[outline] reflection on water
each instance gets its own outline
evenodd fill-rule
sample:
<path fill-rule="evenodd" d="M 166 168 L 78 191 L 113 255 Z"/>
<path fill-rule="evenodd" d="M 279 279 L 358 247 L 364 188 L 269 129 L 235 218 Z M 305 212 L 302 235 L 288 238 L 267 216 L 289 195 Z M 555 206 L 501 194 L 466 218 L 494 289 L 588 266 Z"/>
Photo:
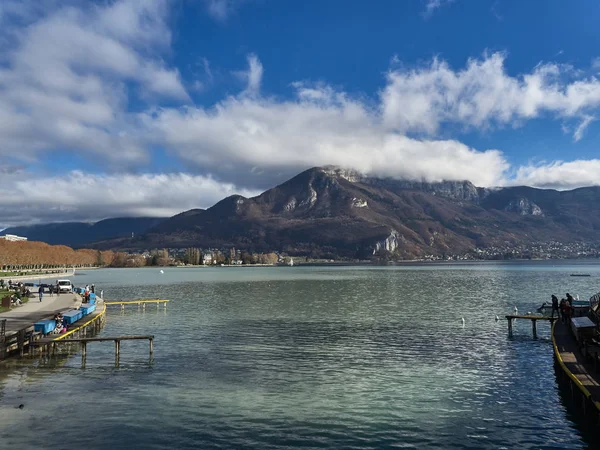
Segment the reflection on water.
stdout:
<path fill-rule="evenodd" d="M 13 362 L 0 372 L 0 437 L 13 448 L 64 446 L 65 436 L 55 430 L 73 430 L 78 422 L 93 420 L 93 431 L 69 433 L 69 446 L 95 448 L 368 448 L 404 447 L 413 448 L 582 448 L 583 442 L 560 398 L 553 371 L 549 327 L 539 323 L 537 341 L 531 338 L 530 323 L 515 324 L 514 338 L 508 339 L 505 320 L 494 321 L 517 306 L 521 312 L 533 311 L 553 293 L 571 292 L 586 297 L 596 292 L 595 279 L 600 273 L 596 265 L 584 266 L 590 278 L 569 277 L 570 273 L 583 271 L 581 266 L 534 264 L 508 264 L 322 268 L 318 267 L 165 269 L 164 274 L 155 269 L 90 271 L 75 277 L 75 284 L 96 283 L 108 299 L 144 297 L 172 299 L 166 311 L 149 306 L 142 312 L 133 307 L 110 310 L 102 335 L 155 334 L 154 363 L 148 364 L 148 342 L 122 342 L 119 368 L 114 367 L 114 343 L 89 343 L 85 370 L 78 354 L 51 363 Z"/>

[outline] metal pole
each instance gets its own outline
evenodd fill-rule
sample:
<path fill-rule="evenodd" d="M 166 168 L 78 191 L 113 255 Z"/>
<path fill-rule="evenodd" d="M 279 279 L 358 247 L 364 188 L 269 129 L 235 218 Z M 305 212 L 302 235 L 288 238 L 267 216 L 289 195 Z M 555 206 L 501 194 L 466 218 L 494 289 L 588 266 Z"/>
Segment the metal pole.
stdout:
<path fill-rule="evenodd" d="M 154 355 L 153 354 L 153 340 L 151 337 L 149 340 L 149 346 L 150 356 Z"/>
<path fill-rule="evenodd" d="M 536 323 L 537 321 L 534 319 L 532 319 L 532 325 L 533 337 L 536 338 L 537 338 L 537 334 Z"/>

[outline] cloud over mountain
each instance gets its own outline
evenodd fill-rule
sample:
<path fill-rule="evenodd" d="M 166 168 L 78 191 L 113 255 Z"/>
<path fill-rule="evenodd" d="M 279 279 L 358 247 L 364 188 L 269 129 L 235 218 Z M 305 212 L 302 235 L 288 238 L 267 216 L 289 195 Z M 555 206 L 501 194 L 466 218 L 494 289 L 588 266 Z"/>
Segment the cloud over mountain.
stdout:
<path fill-rule="evenodd" d="M 550 119 L 557 128 L 569 129 L 574 141 L 584 140 L 600 109 L 600 83 L 594 70 L 545 61 L 516 75 L 508 72 L 505 52 L 485 53 L 456 68 L 440 57 L 422 65 L 395 60 L 382 77 L 380 88 L 374 92 L 357 93 L 323 81 L 290 80 L 288 89 L 273 96 L 268 89 L 269 66 L 261 62 L 259 53 L 247 48 L 238 56 L 241 67 L 246 56 L 246 69 L 236 72 L 246 85 L 208 102 L 192 93 L 209 89 L 184 76 L 173 53 L 173 3 L 166 0 L 124 0 L 104 2 L 18 2 L 7 0 L 0 8 L 0 155 L 7 167 L 23 167 L 23 177 L 33 180 L 32 186 L 43 190 L 37 179 L 65 193 L 64 180 L 85 186 L 87 181 L 78 172 L 50 173 L 44 167 L 56 155 L 94 169 L 91 184 L 111 193 L 103 204 L 92 190 L 81 189 L 77 203 L 68 208 L 82 218 L 92 213 L 82 205 L 93 203 L 137 214 L 160 213 L 189 205 L 187 189 L 194 189 L 193 197 L 217 199 L 233 191 L 253 192 L 284 180 L 288 176 L 308 167 L 332 164 L 355 169 L 373 175 L 431 181 L 468 179 L 481 187 L 522 183 L 560 188 L 597 183 L 597 160 L 551 161 L 535 166 L 514 164 L 502 148 L 475 148 L 460 141 L 464 133 L 524 127 L 528 121 Z M 19 196 L 24 209 L 52 211 L 50 199 L 1 179 L 0 192 Z M 223 20 L 243 2 L 213 0 L 203 3 L 213 17 Z M 169 180 L 168 193 L 179 186 L 183 192 L 167 205 L 153 189 L 162 176 Z M 162 173 L 156 153 L 166 154 L 183 173 Z M 119 195 L 128 198 L 132 184 L 148 196 L 120 203 Z M 200 58 L 211 79 L 220 75 L 210 60 Z M 12 211 L 13 204 L 4 197 L 0 202 L 0 211 Z M 434 9 L 448 2 L 427 2 Z"/>

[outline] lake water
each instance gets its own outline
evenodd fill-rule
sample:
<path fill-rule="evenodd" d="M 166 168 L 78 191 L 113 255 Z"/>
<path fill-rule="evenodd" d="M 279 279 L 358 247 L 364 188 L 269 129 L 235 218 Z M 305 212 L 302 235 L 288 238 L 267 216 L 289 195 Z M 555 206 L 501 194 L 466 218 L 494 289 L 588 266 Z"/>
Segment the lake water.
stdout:
<path fill-rule="evenodd" d="M 576 423 L 566 409 L 556 383 L 548 324 L 538 324 L 538 340 L 532 339 L 530 323 L 516 323 L 513 338 L 508 338 L 506 320 L 494 321 L 518 307 L 520 312 L 533 311 L 554 292 L 562 297 L 567 291 L 586 300 L 599 290 L 600 266 L 595 263 L 546 263 L 415 265 L 384 267 L 174 268 L 118 269 L 90 270 L 73 278 L 75 286 L 94 282 L 106 299 L 149 298 L 171 299 L 167 309 L 110 309 L 101 336 L 155 334 L 154 360 L 150 364 L 146 342 L 122 342 L 120 366 L 115 368 L 113 343 L 89 344 L 86 368 L 82 368 L 80 354 L 59 357 L 50 362 L 32 359 L 0 365 L 0 441 L 6 449 L 109 448 L 177 449 L 364 448 L 582 448 L 587 445 Z M 590 278 L 569 277 L 575 273 L 591 273 Z"/>

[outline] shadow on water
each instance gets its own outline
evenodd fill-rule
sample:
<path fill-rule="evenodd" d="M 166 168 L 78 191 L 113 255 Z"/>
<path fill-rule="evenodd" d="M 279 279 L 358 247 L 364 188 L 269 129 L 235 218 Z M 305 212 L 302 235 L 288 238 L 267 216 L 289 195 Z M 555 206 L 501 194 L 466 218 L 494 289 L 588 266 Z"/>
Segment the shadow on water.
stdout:
<path fill-rule="evenodd" d="M 571 422 L 571 426 L 580 434 L 581 438 L 586 444 L 585 449 L 596 449 L 600 448 L 600 436 L 598 433 L 598 418 L 590 418 L 590 416 L 583 413 L 581 406 L 577 404 L 571 390 L 566 383 L 561 383 L 560 374 L 561 369 L 559 365 L 554 363 L 555 379 L 558 387 L 559 396 L 561 404 L 564 408 L 566 413 L 566 418 Z"/>

